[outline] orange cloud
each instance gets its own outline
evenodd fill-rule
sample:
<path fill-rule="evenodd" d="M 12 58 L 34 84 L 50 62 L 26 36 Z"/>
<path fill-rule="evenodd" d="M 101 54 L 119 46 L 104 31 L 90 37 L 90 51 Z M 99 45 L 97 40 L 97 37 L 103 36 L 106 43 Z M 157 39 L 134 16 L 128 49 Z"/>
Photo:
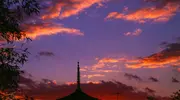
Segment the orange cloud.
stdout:
<path fill-rule="evenodd" d="M 158 68 L 172 66 L 179 66 L 180 64 L 180 50 L 177 49 L 179 45 L 178 43 L 177 45 L 170 49 L 169 48 L 162 51 L 149 56 L 137 59 L 121 58 L 107 58 L 110 59 L 114 59 L 115 62 L 111 63 L 111 65 L 109 66 L 113 66 L 116 65 L 116 66 L 120 64 L 124 64 L 126 68 L 130 68 L 134 69 L 141 68 Z M 110 73 L 113 72 L 119 72 L 119 70 L 114 69 L 114 67 L 107 67 L 109 63 L 101 63 L 97 62 L 99 63 L 95 64 L 92 66 L 88 68 L 85 68 L 90 72 Z M 105 58 L 98 60 L 101 61 L 105 61 L 102 59 L 107 59 Z M 180 73 L 180 68 L 178 68 L 177 69 Z M 177 50 L 178 51 L 173 51 L 173 50 Z M 173 43 L 172 45 L 174 45 Z"/>
<path fill-rule="evenodd" d="M 121 58 L 103 58 L 98 60 L 98 62 L 89 68 L 89 71 L 94 72 L 113 72 L 115 71 L 113 67 L 107 67 L 109 63 L 112 66 L 122 64 L 123 64 L 126 66 L 124 67 L 136 69 L 139 68 L 158 68 L 172 66 L 179 66 L 180 64 L 180 43 L 168 43 L 164 46 L 166 47 L 161 51 L 157 53 L 155 53 L 149 56 L 143 57 L 137 59 L 123 57 Z M 180 68 L 177 68 L 178 72 L 180 69 Z M 109 69 L 106 69 L 107 68 Z"/>
<path fill-rule="evenodd" d="M 108 64 L 118 63 L 118 62 L 126 59 L 122 58 L 118 58 L 120 59 L 112 58 L 101 58 L 103 59 L 99 59 L 96 65 L 95 63 L 91 68 L 93 68 L 90 70 L 96 70 L 102 68 L 106 67 L 104 66 Z"/>
<path fill-rule="evenodd" d="M 80 71 L 87 71 L 87 69 L 83 68 L 81 68 Z"/>
<path fill-rule="evenodd" d="M 90 72 L 98 72 L 109 73 L 116 72 L 120 72 L 117 70 L 104 70 L 100 69 L 102 70 L 94 70 Z"/>
<path fill-rule="evenodd" d="M 56 2 L 52 2 L 55 4 L 48 9 L 48 13 L 43 15 L 42 18 L 42 19 L 57 18 L 57 17 L 61 18 L 65 18 L 69 17 L 73 15 L 76 15 L 81 12 L 85 9 L 89 8 L 90 7 L 95 4 L 98 4 L 98 6 L 102 6 L 102 3 L 108 0 L 60 0 Z"/>
<path fill-rule="evenodd" d="M 125 57 L 115 58 L 111 57 L 105 58 L 99 59 L 101 58 L 95 59 L 98 62 L 91 66 L 86 66 L 82 68 L 83 70 L 87 72 L 86 75 L 82 76 L 85 77 L 91 78 L 94 76 L 92 75 L 97 76 L 93 74 L 91 73 L 100 73 L 104 75 L 106 75 L 106 73 L 114 73 L 122 71 L 116 66 L 120 66 L 133 69 L 142 68 L 159 68 L 164 67 L 177 66 L 177 70 L 180 72 L 180 68 L 178 68 L 178 67 L 180 64 L 180 43 L 167 43 L 164 49 L 161 51 L 157 53 L 155 53 L 149 56 L 138 58 L 130 58 Z M 88 76 L 87 73 L 90 73 Z M 98 75 L 101 76 L 103 75 Z M 123 65 L 125 66 L 122 66 Z"/>
<path fill-rule="evenodd" d="M 179 4 L 173 3 L 168 3 L 167 5 L 161 8 L 155 7 L 149 7 L 143 8 L 127 14 L 120 13 L 116 12 L 112 12 L 108 14 L 108 16 L 104 19 L 121 19 L 130 21 L 134 21 L 140 23 L 144 23 L 148 21 L 159 22 L 166 22 L 170 20 L 175 14 L 180 6 Z"/>
<path fill-rule="evenodd" d="M 99 59 L 99 63 L 114 63 L 118 62 L 118 59 L 108 58 L 104 58 L 100 60 Z"/>
<path fill-rule="evenodd" d="M 180 43 L 169 43 L 167 44 L 165 49 L 158 53 L 156 53 L 152 55 L 145 57 L 144 57 L 140 59 L 127 61 L 126 66 L 129 68 L 156 68 L 160 67 L 173 66 L 179 66 L 180 64 L 180 47 L 179 49 Z"/>
<path fill-rule="evenodd" d="M 96 81 L 88 81 L 85 83 L 90 84 L 100 84 L 100 82 Z"/>
<path fill-rule="evenodd" d="M 136 68 L 134 69 L 139 68 L 154 68 L 165 67 L 169 65 L 169 66 L 172 65 L 180 64 L 180 57 L 170 57 L 162 59 L 159 57 L 160 58 L 156 58 L 156 56 L 151 56 L 153 57 L 146 57 L 141 60 L 137 60 L 133 62 L 135 63 L 128 63 L 127 61 L 127 64 L 125 64 L 127 68 Z"/>
<path fill-rule="evenodd" d="M 92 66 L 92 70 L 95 70 L 100 68 L 104 68 L 105 64 L 103 63 L 98 63 Z"/>
<path fill-rule="evenodd" d="M 95 77 L 104 77 L 106 75 L 100 74 L 91 74 L 87 75 L 83 75 L 82 77 L 86 78 L 87 77 L 89 79 Z"/>
<path fill-rule="evenodd" d="M 64 84 L 68 85 L 72 85 L 77 83 L 75 82 L 67 82 Z"/>
<path fill-rule="evenodd" d="M 141 34 L 142 33 L 142 29 L 139 28 L 137 29 L 133 32 L 129 32 L 123 34 L 126 36 L 137 36 Z"/>
<path fill-rule="evenodd" d="M 97 58 L 99 59 L 95 59 L 98 60 L 97 63 L 91 66 L 87 66 L 80 68 L 83 70 L 81 71 L 86 71 L 86 75 L 83 75 L 83 77 L 91 78 L 94 77 L 101 77 L 105 76 L 105 73 L 116 73 L 121 71 L 117 70 L 118 66 L 117 68 L 117 63 L 122 62 L 126 60 L 125 58 L 101 58 L 103 59 Z M 90 74 L 92 73 L 104 73 L 102 74 Z"/>
<path fill-rule="evenodd" d="M 55 24 L 45 23 L 43 24 L 38 24 L 32 25 L 34 24 L 29 25 L 25 25 L 23 26 L 25 29 L 25 34 L 28 35 L 26 36 L 31 38 L 34 39 L 40 36 L 50 35 L 59 34 L 57 33 L 66 34 L 79 35 L 83 35 L 85 34 L 80 31 L 80 30 L 72 28 L 67 28 L 62 25 Z"/>
<path fill-rule="evenodd" d="M 86 74 L 82 76 L 85 78 L 86 78 L 90 79 L 88 78 L 99 77 L 104 77 L 105 75 L 105 73 L 116 73 L 121 71 L 117 70 L 114 69 L 117 69 L 117 65 L 116 64 L 120 62 L 125 60 L 125 58 L 117 58 L 119 59 L 113 58 L 101 58 L 103 59 L 97 58 L 99 59 L 94 59 L 97 60 L 97 63 L 91 66 L 87 66 L 80 68 L 83 70 L 81 71 L 86 71 Z M 93 73 L 99 73 L 97 74 L 91 74 Z M 102 74 L 99 74 L 100 73 Z"/>
<path fill-rule="evenodd" d="M 86 84 L 91 84 L 89 83 L 94 84 L 100 84 L 102 82 L 96 81 L 88 81 L 84 84 L 88 83 Z M 68 86 L 73 85 L 78 84 L 75 82 L 66 82 L 65 85 L 70 85 Z M 82 82 L 81 84 L 83 84 Z"/>

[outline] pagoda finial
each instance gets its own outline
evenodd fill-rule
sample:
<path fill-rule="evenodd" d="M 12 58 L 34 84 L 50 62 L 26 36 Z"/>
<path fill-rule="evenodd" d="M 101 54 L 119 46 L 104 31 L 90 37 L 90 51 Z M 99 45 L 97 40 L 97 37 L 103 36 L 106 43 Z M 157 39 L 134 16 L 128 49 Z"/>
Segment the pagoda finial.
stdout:
<path fill-rule="evenodd" d="M 81 90 L 80 85 L 80 73 L 79 60 L 77 63 L 77 90 Z"/>

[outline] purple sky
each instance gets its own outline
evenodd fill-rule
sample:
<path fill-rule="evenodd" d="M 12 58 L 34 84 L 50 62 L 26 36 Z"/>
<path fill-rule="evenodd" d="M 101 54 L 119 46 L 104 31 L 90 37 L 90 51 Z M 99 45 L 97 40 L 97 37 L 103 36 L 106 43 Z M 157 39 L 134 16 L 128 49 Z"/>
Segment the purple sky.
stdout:
<path fill-rule="evenodd" d="M 78 32 L 61 31 L 51 34 L 50 29 L 48 29 L 50 35 L 42 31 L 35 31 L 35 34 L 41 34 L 37 37 L 33 38 L 33 41 L 28 46 L 31 53 L 28 63 L 23 68 L 29 73 L 33 75 L 34 79 L 39 80 L 43 78 L 55 80 L 59 83 L 72 82 L 76 81 L 76 67 L 77 61 L 80 61 L 80 67 L 89 70 L 81 71 L 82 82 L 105 80 L 117 80 L 123 83 L 141 88 L 149 87 L 157 91 L 157 94 L 166 95 L 175 91 L 180 85 L 179 83 L 172 83 L 171 78 L 174 77 L 180 80 L 179 72 L 170 67 L 172 65 L 179 65 L 180 56 L 171 59 L 177 59 L 178 61 L 167 63 L 160 63 L 153 61 L 157 64 L 147 64 L 136 69 L 126 67 L 126 61 L 122 61 L 114 62 L 109 61 L 102 62 L 107 58 L 116 60 L 122 58 L 123 58 L 129 61 L 136 59 L 139 57 L 145 58 L 153 54 L 155 54 L 163 50 L 160 45 L 162 42 L 166 41 L 170 43 L 176 42 L 176 38 L 180 36 L 180 21 L 179 4 L 178 0 L 169 0 L 169 2 L 164 4 L 160 7 L 155 8 L 157 4 L 148 4 L 142 0 L 110 0 L 106 1 L 100 0 L 94 0 L 91 6 L 83 7 L 79 7 L 82 2 L 81 0 L 76 4 L 74 0 L 70 0 L 74 8 L 68 8 L 68 2 L 59 0 L 51 0 L 43 5 L 47 6 L 43 8 L 40 16 L 33 18 L 34 21 L 32 25 L 32 20 L 28 20 L 27 23 L 31 23 L 32 27 L 30 33 L 34 31 L 32 26 L 40 25 L 43 23 L 49 23 L 50 25 L 45 27 L 50 27 L 57 24 L 61 24 L 59 28 L 65 27 L 80 30 L 79 35 Z M 51 15 L 55 8 L 62 8 L 61 13 L 55 18 L 40 19 L 44 15 Z M 128 80 L 124 75 L 124 73 L 129 73 L 134 74 L 142 78 L 141 82 L 134 80 Z M 77 9 L 82 9 L 74 14 L 70 14 L 69 16 L 63 18 L 63 14 L 70 13 Z M 147 79 L 151 76 L 158 78 L 159 82 L 153 82 Z M 39 55 L 38 52 L 49 52 L 50 54 L 45 54 Z M 94 65 L 102 66 L 99 68 L 92 69 Z M 110 16 L 111 12 L 116 12 L 115 15 Z M 44 24 L 38 30 L 43 30 Z M 113 72 L 105 72 L 105 70 L 110 70 Z M 151 68 L 148 66 L 155 66 L 155 68 Z M 65 6 L 57 4 L 67 4 Z M 165 58 L 168 60 L 169 55 Z M 46 2 L 44 0 L 40 3 Z M 52 4 L 54 3 L 58 6 Z M 38 58 L 35 56 L 38 55 Z"/>

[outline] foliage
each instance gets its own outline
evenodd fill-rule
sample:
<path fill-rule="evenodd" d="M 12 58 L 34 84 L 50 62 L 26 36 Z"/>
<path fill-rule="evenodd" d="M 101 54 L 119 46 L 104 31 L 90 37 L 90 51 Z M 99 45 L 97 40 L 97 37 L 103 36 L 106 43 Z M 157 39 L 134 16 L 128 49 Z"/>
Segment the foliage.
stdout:
<path fill-rule="evenodd" d="M 34 100 L 34 98 L 32 97 L 27 96 L 29 95 L 25 95 L 18 99 L 16 98 L 15 97 L 16 92 L 12 92 L 8 93 L 0 93 L 0 100 L 23 100 L 21 99 L 26 100 Z"/>
<path fill-rule="evenodd" d="M 171 95 L 171 99 L 174 100 L 180 100 L 180 90 L 176 91 L 178 92 L 173 93 L 173 95 Z"/>
<path fill-rule="evenodd" d="M 15 96 L 13 95 L 15 95 L 14 92 L 10 92 L 12 93 L 0 93 L 0 100 L 16 100 Z"/>
<path fill-rule="evenodd" d="M 30 15 L 34 13 L 39 13 L 39 9 L 40 9 L 38 2 L 35 0 L 0 0 L 0 31 L 0 35 L 4 38 L 9 42 L 13 42 L 11 41 L 16 40 L 23 39 L 21 38 L 25 35 L 24 32 L 19 28 L 20 24 L 22 24 L 23 17 L 27 16 L 25 15 Z"/>
<path fill-rule="evenodd" d="M 0 49 L 0 90 L 4 91 L 4 90 L 8 89 L 12 91 L 14 91 L 11 89 L 16 89 L 18 87 L 18 83 L 20 76 L 20 74 L 23 72 L 20 70 L 20 66 L 26 62 L 28 57 L 27 54 L 29 53 L 26 47 L 24 50 L 20 50 L 19 52 L 13 48 L 4 48 Z"/>
<path fill-rule="evenodd" d="M 10 45 L 10 47 L 0 47 L 0 100 L 14 100 L 14 98 L 15 92 L 18 87 L 18 83 L 20 78 L 20 74 L 23 73 L 20 68 L 27 60 L 29 52 L 28 53 L 28 48 L 22 48 L 24 47 L 18 48 L 14 47 L 15 43 L 13 42 L 26 38 L 26 37 L 23 31 L 21 30 L 20 25 L 22 24 L 23 20 L 23 18 L 27 16 L 31 16 L 33 14 L 38 14 L 39 12 L 40 7 L 37 1 L 35 0 L 0 0 L 0 37 L 4 38 L 6 43 L 6 45 Z M 26 39 L 29 40 L 29 38 Z"/>

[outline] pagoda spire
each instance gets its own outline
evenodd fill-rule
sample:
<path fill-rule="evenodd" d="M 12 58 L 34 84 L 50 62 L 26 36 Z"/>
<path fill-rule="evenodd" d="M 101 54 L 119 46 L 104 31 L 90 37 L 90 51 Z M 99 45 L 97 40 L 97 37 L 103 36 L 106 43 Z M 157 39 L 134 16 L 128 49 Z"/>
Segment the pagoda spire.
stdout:
<path fill-rule="evenodd" d="M 80 83 L 80 71 L 79 62 L 77 62 L 77 90 L 80 90 L 81 92 Z"/>

